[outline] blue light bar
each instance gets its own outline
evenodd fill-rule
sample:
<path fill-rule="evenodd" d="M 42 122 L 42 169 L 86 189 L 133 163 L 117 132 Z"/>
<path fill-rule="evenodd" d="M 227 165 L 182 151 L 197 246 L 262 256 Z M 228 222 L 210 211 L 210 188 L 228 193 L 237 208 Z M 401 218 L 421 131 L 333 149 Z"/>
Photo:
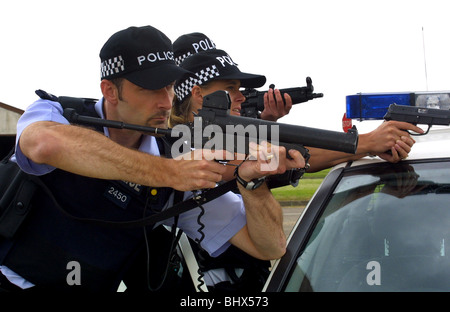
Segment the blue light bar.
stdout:
<path fill-rule="evenodd" d="M 439 92 L 413 92 L 391 93 L 360 93 L 353 95 L 346 96 L 346 116 L 351 119 L 368 120 L 372 119 L 379 120 L 383 119 L 383 118 L 391 104 L 414 106 L 437 109 L 450 110 L 450 91 L 441 91 Z"/>
<path fill-rule="evenodd" d="M 389 105 L 393 104 L 402 105 L 414 105 L 414 93 L 407 92 L 409 93 L 359 93 L 354 95 L 346 96 L 346 113 L 348 118 L 364 120 L 371 119 L 383 119 L 388 109 Z"/>

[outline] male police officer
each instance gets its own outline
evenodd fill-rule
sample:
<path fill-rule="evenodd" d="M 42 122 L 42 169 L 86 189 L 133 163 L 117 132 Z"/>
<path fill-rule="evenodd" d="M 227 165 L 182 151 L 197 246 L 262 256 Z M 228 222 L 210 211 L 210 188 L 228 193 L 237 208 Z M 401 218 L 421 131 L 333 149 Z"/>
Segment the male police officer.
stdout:
<path fill-rule="evenodd" d="M 173 195 L 172 189 L 188 191 L 215 187 L 225 171 L 223 164 L 203 158 L 199 160 L 177 160 L 161 157 L 166 151 L 162 141 L 135 131 L 109 128 L 104 128 L 103 133 L 70 124 L 64 117 L 61 105 L 53 100 L 38 100 L 29 107 L 18 122 L 15 160 L 25 172 L 38 176 L 51 191 L 55 199 L 67 212 L 78 217 L 118 221 L 133 220 L 170 206 Z M 13 239 L 0 241 L 0 267 L 2 278 L 21 288 L 63 290 L 114 291 L 135 255 L 143 245 L 143 228 L 118 229 L 100 226 L 75 220 L 58 211 L 48 193 L 40 191 L 32 198 L 32 209 L 25 222 Z M 165 127 L 173 98 L 173 82 L 186 72 L 174 64 L 171 41 L 161 32 L 151 26 L 127 28 L 112 35 L 101 50 L 101 90 L 104 97 L 95 104 L 95 113 L 101 118 L 154 127 Z M 202 247 L 212 255 L 221 254 L 231 243 L 259 259 L 276 259 L 285 253 L 285 237 L 283 233 L 281 208 L 264 183 L 257 188 L 245 188 L 245 181 L 261 180 L 266 174 L 276 174 L 290 168 L 304 167 L 304 160 L 297 151 L 288 151 L 293 160 L 287 160 L 284 148 L 280 147 L 278 157 L 279 167 L 264 173 L 261 168 L 272 155 L 264 151 L 257 160 L 243 162 L 237 173 L 244 182 L 238 185 L 242 198 L 229 191 L 219 199 L 206 204 L 202 222 L 208 225 L 203 231 Z M 197 219 L 199 212 L 194 209 L 179 216 L 178 225 L 193 239 L 199 238 Z M 81 277 L 72 280 L 68 277 L 74 267 Z M 136 188 L 124 181 L 151 187 Z M 196 150 L 200 155 L 207 156 L 207 151 Z"/>

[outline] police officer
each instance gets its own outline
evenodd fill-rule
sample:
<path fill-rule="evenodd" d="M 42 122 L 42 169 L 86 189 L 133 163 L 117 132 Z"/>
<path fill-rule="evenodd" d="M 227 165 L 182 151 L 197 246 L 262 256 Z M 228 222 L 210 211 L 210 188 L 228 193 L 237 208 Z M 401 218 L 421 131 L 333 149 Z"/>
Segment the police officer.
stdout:
<path fill-rule="evenodd" d="M 175 61 L 179 66 L 188 57 L 200 52 L 206 52 L 215 50 L 217 48 L 215 43 L 208 37 L 204 34 L 199 32 L 194 32 L 181 35 L 173 43 Z M 261 113 L 260 117 L 265 120 L 272 121 L 276 121 L 280 118 L 288 114 L 292 106 L 292 100 L 289 94 L 285 93 L 283 96 L 279 89 L 274 89 L 270 88 L 264 95 L 264 109 Z M 235 115 L 240 115 L 241 103 L 235 102 L 231 102 L 230 114 Z"/>
<path fill-rule="evenodd" d="M 226 168 L 212 159 L 206 150 L 195 150 L 196 157 L 175 160 L 163 157 L 167 151 L 162 140 L 131 130 L 104 128 L 102 133 L 87 128 L 71 125 L 64 116 L 61 105 L 53 100 L 41 99 L 31 105 L 18 122 L 16 149 L 13 159 L 27 173 L 38 176 L 50 192 L 38 191 L 32 199 L 32 208 L 26 220 L 13 239 L 0 241 L 0 269 L 3 279 L 20 288 L 55 290 L 115 291 L 120 281 L 144 243 L 143 228 L 111 228 L 76 220 L 56 209 L 56 202 L 72 215 L 81 218 L 121 221 L 134 220 L 169 207 L 173 198 L 172 189 L 186 191 L 185 198 L 193 195 L 190 191 L 215 187 L 217 182 L 222 180 Z M 101 89 L 103 97 L 94 106 L 95 113 L 101 118 L 154 127 L 165 127 L 173 98 L 173 82 L 186 72 L 174 64 L 171 41 L 160 31 L 150 26 L 127 28 L 112 35 L 101 49 Z M 285 149 L 280 146 L 278 156 L 279 166 L 271 171 L 260 170 L 272 154 L 266 151 L 256 155 L 258 159 L 244 162 L 238 169 L 240 197 L 230 192 L 204 206 L 203 223 L 209 225 L 203 230 L 202 248 L 212 255 L 218 255 L 231 244 L 260 259 L 276 259 L 285 253 L 285 238 L 282 227 L 282 209 L 264 183 L 264 176 L 306 165 L 300 153 L 291 150 L 292 161 L 285 158 Z M 202 233 L 198 232 L 198 211 L 192 210 L 179 216 L 178 226 L 193 239 L 199 239 Z M 169 226 L 173 220 L 167 220 Z"/>

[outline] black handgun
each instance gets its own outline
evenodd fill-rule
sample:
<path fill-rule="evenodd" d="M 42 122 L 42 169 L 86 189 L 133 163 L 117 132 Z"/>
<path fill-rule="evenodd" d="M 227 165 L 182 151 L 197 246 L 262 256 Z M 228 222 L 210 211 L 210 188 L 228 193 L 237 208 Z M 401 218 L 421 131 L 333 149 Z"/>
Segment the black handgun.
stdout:
<path fill-rule="evenodd" d="M 386 120 L 392 120 L 406 122 L 416 125 L 421 124 L 429 126 L 426 132 L 422 134 L 410 133 L 416 135 L 423 135 L 428 133 L 432 125 L 442 125 L 446 126 L 450 125 L 450 110 L 437 109 L 403 105 L 391 104 L 389 107 L 387 112 L 383 118 Z"/>

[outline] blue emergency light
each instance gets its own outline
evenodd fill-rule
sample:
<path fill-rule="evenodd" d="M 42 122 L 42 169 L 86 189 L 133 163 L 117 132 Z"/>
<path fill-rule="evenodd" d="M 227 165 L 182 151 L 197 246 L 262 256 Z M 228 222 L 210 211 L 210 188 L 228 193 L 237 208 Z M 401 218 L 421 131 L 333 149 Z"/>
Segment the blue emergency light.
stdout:
<path fill-rule="evenodd" d="M 413 92 L 391 93 L 360 93 L 353 95 L 346 96 L 346 116 L 351 119 L 366 120 L 382 120 L 391 104 L 423 107 L 428 108 L 445 109 L 450 110 L 450 91 L 446 91 L 444 92 Z"/>

